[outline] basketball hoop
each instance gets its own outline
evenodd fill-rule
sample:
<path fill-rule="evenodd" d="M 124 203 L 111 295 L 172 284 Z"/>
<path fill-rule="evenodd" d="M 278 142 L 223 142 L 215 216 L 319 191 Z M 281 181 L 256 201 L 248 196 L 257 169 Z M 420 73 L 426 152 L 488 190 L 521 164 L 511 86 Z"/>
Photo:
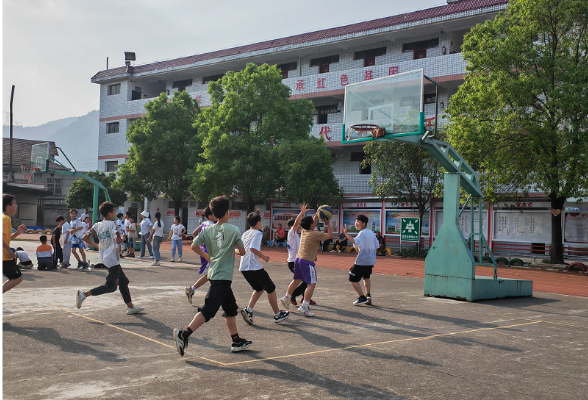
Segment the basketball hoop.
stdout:
<path fill-rule="evenodd" d="M 383 137 L 385 133 L 385 129 L 378 126 L 374 124 L 356 124 L 350 126 L 349 131 L 349 138 L 361 138 L 372 137 L 374 138 Z"/>
<path fill-rule="evenodd" d="M 21 165 L 21 170 L 23 174 L 23 180 L 29 181 L 33 181 L 35 172 L 39 172 L 39 168 Z"/>

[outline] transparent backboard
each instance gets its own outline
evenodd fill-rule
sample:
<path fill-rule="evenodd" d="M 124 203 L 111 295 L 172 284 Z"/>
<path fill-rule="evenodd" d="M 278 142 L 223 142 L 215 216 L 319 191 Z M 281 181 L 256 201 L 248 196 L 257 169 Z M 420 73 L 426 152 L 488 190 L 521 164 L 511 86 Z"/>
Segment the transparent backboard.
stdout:
<path fill-rule="evenodd" d="M 50 146 L 49 143 L 42 143 L 38 144 L 32 145 L 31 150 L 31 167 L 38 168 L 39 172 L 46 172 L 48 167 L 49 155 L 49 150 Z"/>
<path fill-rule="evenodd" d="M 423 69 L 413 71 L 349 85 L 345 87 L 344 123 L 342 142 L 369 140 L 372 136 L 371 132 L 354 129 L 353 126 L 364 125 L 376 125 L 385 130 L 385 135 L 418 134 L 423 130 L 422 121 L 424 85 L 424 74 Z"/>

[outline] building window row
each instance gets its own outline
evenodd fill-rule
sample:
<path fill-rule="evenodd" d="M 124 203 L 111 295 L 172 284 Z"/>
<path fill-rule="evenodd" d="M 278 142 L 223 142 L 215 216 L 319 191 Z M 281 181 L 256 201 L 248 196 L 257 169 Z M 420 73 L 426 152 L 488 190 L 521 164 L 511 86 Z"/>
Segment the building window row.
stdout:
<path fill-rule="evenodd" d="M 54 195 L 61 196 L 62 192 L 62 179 L 60 178 L 47 178 L 46 181 L 47 186 L 52 193 Z"/>
<path fill-rule="evenodd" d="M 115 95 L 120 94 L 121 86 L 120 82 L 119 84 L 108 85 L 108 95 Z"/>
<path fill-rule="evenodd" d="M 319 68 L 319 73 L 328 73 L 329 71 L 329 66 L 330 64 L 339 62 L 339 55 L 333 55 L 333 56 L 311 59 L 310 63 L 310 67 L 313 67 L 318 66 Z"/>
<path fill-rule="evenodd" d="M 426 53 L 427 49 L 438 47 L 439 43 L 439 38 L 435 38 L 429 40 L 407 43 L 403 44 L 403 52 L 413 52 L 413 59 L 417 59 L 426 58 Z"/>
<path fill-rule="evenodd" d="M 106 172 L 115 172 L 117 165 L 118 165 L 118 161 L 106 161 L 105 164 L 105 168 Z"/>
<path fill-rule="evenodd" d="M 114 133 L 118 133 L 119 131 L 119 122 L 115 122 L 106 124 L 107 128 L 106 134 Z"/>

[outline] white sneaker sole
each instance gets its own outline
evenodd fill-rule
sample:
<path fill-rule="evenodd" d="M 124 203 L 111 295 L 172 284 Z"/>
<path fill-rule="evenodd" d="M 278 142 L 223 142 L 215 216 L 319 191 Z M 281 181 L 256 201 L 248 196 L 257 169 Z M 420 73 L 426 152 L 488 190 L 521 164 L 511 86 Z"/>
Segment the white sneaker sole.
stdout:
<path fill-rule="evenodd" d="M 242 347 L 237 348 L 231 347 L 231 352 L 239 352 L 248 349 L 250 346 L 251 348 L 252 343 L 248 343 Z"/>
<path fill-rule="evenodd" d="M 192 304 L 192 300 L 193 294 L 190 288 L 185 288 L 185 293 L 187 297 L 189 304 Z"/>
<path fill-rule="evenodd" d="M 144 309 L 144 308 L 139 307 L 135 307 L 131 309 L 129 308 L 127 308 L 127 315 L 131 315 L 135 314 L 140 313 L 145 310 Z"/>
<path fill-rule="evenodd" d="M 80 309 L 82 304 L 85 299 L 86 298 L 82 298 L 83 292 L 80 290 L 79 289 L 76 295 L 76 305 L 77 309 Z"/>
<path fill-rule="evenodd" d="M 287 309 L 289 309 L 291 304 L 289 299 L 285 298 L 280 298 L 280 301 L 283 306 Z"/>
<path fill-rule="evenodd" d="M 241 312 L 240 312 L 244 320 L 248 325 L 252 325 L 253 323 L 254 322 L 250 321 L 247 313 L 245 309 L 242 309 Z"/>
<path fill-rule="evenodd" d="M 290 316 L 289 312 L 287 315 L 279 319 L 274 319 L 275 324 L 276 323 L 278 323 L 282 322 L 290 317 Z"/>
<path fill-rule="evenodd" d="M 174 329 L 173 333 L 175 344 L 176 342 L 176 348 L 180 356 L 182 356 L 184 355 L 180 345 L 179 334 L 179 329 Z"/>

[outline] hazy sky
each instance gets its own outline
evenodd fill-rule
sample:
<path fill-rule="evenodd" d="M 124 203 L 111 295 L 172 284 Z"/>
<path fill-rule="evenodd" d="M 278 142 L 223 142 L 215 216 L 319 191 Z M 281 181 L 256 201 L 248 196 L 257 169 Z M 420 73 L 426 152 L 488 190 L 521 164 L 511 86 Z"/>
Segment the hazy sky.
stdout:
<path fill-rule="evenodd" d="M 91 76 L 106 67 L 106 57 L 109 57 L 109 67 L 124 65 L 124 51 L 134 51 L 137 56 L 137 65 L 154 61 L 202 53 L 327 28 L 399 14 L 445 4 L 444 0 L 373 0 L 369 1 L 351 0 L 328 1 L 302 0 L 283 2 L 264 0 L 243 1 L 233 0 L 203 1 L 158 0 L 3 0 L 3 85 L 2 108 L 4 112 L 9 111 L 11 84 L 16 85 L 14 103 L 14 120 L 25 126 L 36 126 L 55 119 L 82 115 L 99 107 L 99 85 L 90 83 Z"/>

